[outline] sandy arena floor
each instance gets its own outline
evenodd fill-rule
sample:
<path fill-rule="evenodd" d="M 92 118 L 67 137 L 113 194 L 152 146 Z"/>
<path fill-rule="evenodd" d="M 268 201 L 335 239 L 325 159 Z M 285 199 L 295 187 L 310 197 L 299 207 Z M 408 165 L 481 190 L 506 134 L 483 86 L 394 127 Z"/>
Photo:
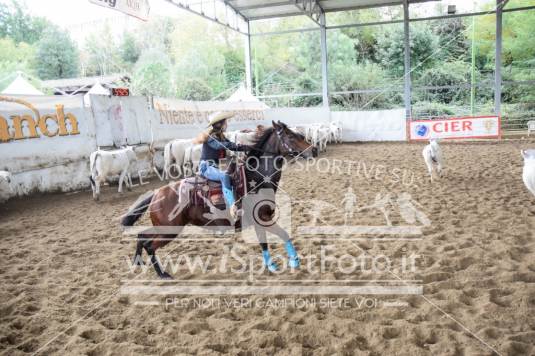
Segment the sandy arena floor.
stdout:
<path fill-rule="evenodd" d="M 296 247 L 301 254 L 315 253 L 323 245 L 332 245 L 332 256 L 368 254 L 390 256 L 394 260 L 410 254 L 418 256 L 415 270 L 400 276 L 423 284 L 423 295 L 356 296 L 332 295 L 338 302 L 350 297 L 350 305 L 326 305 L 322 296 L 302 296 L 319 304 L 265 305 L 268 301 L 283 300 L 288 296 L 253 296 L 246 300 L 267 302 L 261 307 L 247 304 L 227 306 L 163 305 L 168 296 L 143 296 L 123 295 L 120 291 L 124 281 L 139 278 L 140 271 L 131 272 L 126 261 L 133 256 L 135 243 L 123 238 L 116 219 L 144 191 L 162 184 L 154 177 L 150 184 L 119 196 L 115 186 L 106 187 L 99 203 L 93 201 L 89 192 L 45 195 L 10 201 L 0 207 L 0 353 L 7 355 L 31 354 L 88 355 L 192 354 L 287 355 L 309 354 L 408 355 L 533 355 L 535 351 L 535 197 L 530 195 L 521 180 L 522 160 L 518 150 L 535 146 L 535 141 L 519 141 L 442 144 L 447 169 L 442 179 L 431 184 L 427 178 L 419 144 L 390 143 L 329 146 L 322 166 L 303 170 L 294 165 L 284 173 L 282 189 L 297 200 L 292 206 L 293 225 L 309 225 L 311 216 L 307 214 L 309 200 L 321 200 L 339 208 L 349 185 L 354 189 L 358 207 L 373 204 L 377 194 L 389 194 L 394 201 L 407 192 L 431 222 L 423 228 L 423 238 L 414 240 L 379 241 L 382 237 L 336 242 L 336 237 L 322 235 L 324 241 L 307 240 L 307 236 L 295 237 Z M 174 241 L 158 252 L 161 258 L 168 253 L 196 253 L 201 256 L 220 255 L 233 241 Z M 394 279 L 402 272 L 371 273 L 357 270 L 347 275 L 330 267 L 319 277 L 322 281 Z M 385 225 L 385 219 L 381 211 L 370 209 L 357 212 L 348 222 L 353 225 Z M 327 206 L 317 225 L 343 225 L 345 216 L 339 210 Z M 284 281 L 311 279 L 305 267 L 298 271 L 269 276 L 266 271 L 259 278 Z M 206 277 L 185 271 L 173 274 L 176 279 L 193 281 L 197 278 L 222 280 L 230 275 L 216 272 Z M 393 226 L 404 225 L 404 217 L 393 209 L 390 217 Z M 260 257 L 259 246 L 249 246 L 249 254 Z M 141 279 L 157 280 L 155 273 L 150 269 Z M 226 302 L 236 302 L 240 296 L 219 296 Z M 333 163 L 333 159 L 359 162 L 350 169 L 347 162 Z M 359 304 L 365 297 L 373 301 L 372 306 Z M 139 301 L 153 301 L 160 305 L 139 305 Z M 249 282 L 247 274 L 232 276 Z M 284 251 L 280 246 L 274 246 L 275 253 Z"/>

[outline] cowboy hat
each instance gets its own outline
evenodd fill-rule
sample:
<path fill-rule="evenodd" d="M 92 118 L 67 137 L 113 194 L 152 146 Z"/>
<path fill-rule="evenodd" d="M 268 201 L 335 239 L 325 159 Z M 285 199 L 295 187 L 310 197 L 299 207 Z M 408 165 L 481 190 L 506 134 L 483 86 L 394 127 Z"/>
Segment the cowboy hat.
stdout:
<path fill-rule="evenodd" d="M 231 118 L 235 115 L 234 114 L 233 112 L 226 112 L 218 111 L 220 112 L 216 112 L 209 116 L 209 122 L 208 126 L 212 126 L 217 123 Z"/>

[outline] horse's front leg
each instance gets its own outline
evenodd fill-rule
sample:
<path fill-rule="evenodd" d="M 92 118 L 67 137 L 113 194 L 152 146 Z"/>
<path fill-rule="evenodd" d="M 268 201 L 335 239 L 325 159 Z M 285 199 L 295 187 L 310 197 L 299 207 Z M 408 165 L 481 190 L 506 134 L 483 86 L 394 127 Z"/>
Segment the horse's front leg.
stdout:
<path fill-rule="evenodd" d="M 298 268 L 300 265 L 300 261 L 299 257 L 291 240 L 288 233 L 281 227 L 277 224 L 275 224 L 267 228 L 268 232 L 272 233 L 280 237 L 285 243 L 285 248 L 287 252 L 289 260 L 289 266 L 292 268 Z"/>

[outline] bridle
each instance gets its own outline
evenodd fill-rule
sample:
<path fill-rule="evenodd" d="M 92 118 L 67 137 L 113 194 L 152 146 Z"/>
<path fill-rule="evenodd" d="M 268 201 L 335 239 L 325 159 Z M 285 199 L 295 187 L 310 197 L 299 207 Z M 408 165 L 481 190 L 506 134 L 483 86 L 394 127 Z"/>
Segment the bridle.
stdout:
<path fill-rule="evenodd" d="M 284 152 L 278 152 L 267 150 L 266 150 L 259 148 L 254 148 L 250 149 L 253 151 L 257 151 L 263 153 L 275 155 L 286 156 L 294 157 L 299 156 L 302 152 L 292 149 L 285 141 L 282 136 L 282 134 L 281 130 L 275 129 L 276 134 L 280 145 L 288 151 Z"/>

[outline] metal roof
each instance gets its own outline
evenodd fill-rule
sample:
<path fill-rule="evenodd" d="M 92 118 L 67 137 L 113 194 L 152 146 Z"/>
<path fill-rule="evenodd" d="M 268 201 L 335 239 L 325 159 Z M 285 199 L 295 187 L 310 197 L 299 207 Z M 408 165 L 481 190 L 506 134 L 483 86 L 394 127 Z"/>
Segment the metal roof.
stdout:
<path fill-rule="evenodd" d="M 285 0 L 227 0 L 224 2 L 233 9 L 246 20 L 255 20 L 290 16 L 307 15 L 317 21 L 318 21 L 320 11 L 327 12 L 332 12 L 353 10 L 385 6 L 394 6 L 403 4 L 403 0 Z M 409 0 L 409 3 L 418 3 L 432 1 L 441 1 L 439 0 Z"/>

